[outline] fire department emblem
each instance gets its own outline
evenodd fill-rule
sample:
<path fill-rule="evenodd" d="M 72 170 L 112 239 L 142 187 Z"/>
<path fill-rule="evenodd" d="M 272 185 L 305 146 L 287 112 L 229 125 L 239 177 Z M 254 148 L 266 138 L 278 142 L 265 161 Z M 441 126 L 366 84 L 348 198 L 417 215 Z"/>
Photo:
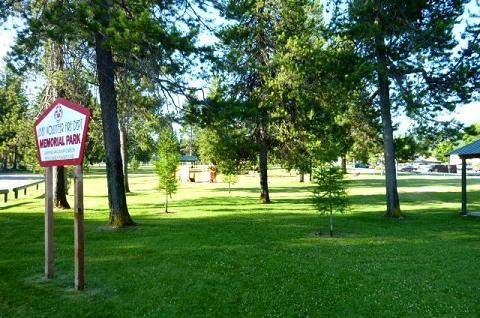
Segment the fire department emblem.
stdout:
<path fill-rule="evenodd" d="M 63 114 L 63 111 L 61 105 L 58 105 L 55 109 L 54 114 L 55 120 L 58 122 L 60 122 L 62 118 Z"/>

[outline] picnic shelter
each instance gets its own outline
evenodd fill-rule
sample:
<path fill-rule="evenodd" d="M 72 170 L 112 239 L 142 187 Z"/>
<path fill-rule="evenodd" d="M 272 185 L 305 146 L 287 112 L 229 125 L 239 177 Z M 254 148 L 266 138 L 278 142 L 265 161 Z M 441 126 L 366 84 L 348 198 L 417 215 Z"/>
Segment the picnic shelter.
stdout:
<path fill-rule="evenodd" d="M 476 141 L 454 150 L 449 153 L 449 155 L 456 155 L 460 158 L 462 163 L 461 174 L 462 196 L 462 208 L 461 212 L 464 216 L 468 214 L 467 209 L 467 167 L 466 160 L 474 158 L 480 158 L 480 139 Z"/>

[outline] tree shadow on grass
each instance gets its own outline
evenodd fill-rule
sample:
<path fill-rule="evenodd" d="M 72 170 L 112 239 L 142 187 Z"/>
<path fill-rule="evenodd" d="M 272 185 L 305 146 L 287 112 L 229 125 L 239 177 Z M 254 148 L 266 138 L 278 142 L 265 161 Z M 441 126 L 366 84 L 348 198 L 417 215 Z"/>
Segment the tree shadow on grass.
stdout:
<path fill-rule="evenodd" d="M 258 187 L 238 187 L 234 185 L 231 186 L 230 193 L 233 194 L 239 192 L 258 193 L 260 192 L 260 188 Z M 228 193 L 228 185 L 225 185 L 225 187 L 219 186 L 208 190 L 208 191 L 213 192 Z"/>
<path fill-rule="evenodd" d="M 32 202 L 25 201 L 24 202 L 14 203 L 15 204 L 8 203 L 4 206 L 0 206 L 0 210 L 9 210 L 9 209 L 18 207 L 30 204 Z"/>
<path fill-rule="evenodd" d="M 269 189 L 271 193 L 312 193 L 316 187 L 313 185 L 300 185 L 297 187 L 277 187 L 273 186 Z"/>
<path fill-rule="evenodd" d="M 299 204 L 303 205 L 308 204 L 308 205 L 312 205 L 314 204 L 314 200 L 313 196 L 308 196 L 310 197 L 298 198 L 274 198 L 270 204 L 270 205 L 274 206 L 280 204 L 284 205 L 293 204 L 294 206 Z"/>
<path fill-rule="evenodd" d="M 169 249 L 186 251 L 218 249 L 249 249 L 255 246 L 260 249 L 265 248 L 287 246 L 296 242 L 309 245 L 316 245 L 315 241 L 310 240 L 309 235 L 315 230 L 328 230 L 328 222 L 326 217 L 322 217 L 315 213 L 290 213 L 286 212 L 273 215 L 267 213 L 246 215 L 240 213 L 216 216 L 193 218 L 162 218 L 142 217 L 137 219 L 141 225 L 142 231 L 133 233 L 131 238 L 124 238 L 126 242 L 130 239 L 146 246 L 150 244 L 153 249 L 159 240 L 165 241 L 162 245 L 168 245 Z M 442 212 L 434 213 L 429 210 L 411 210 L 409 218 L 403 221 L 397 221 L 385 218 L 377 214 L 354 214 L 336 216 L 337 230 L 349 234 L 345 239 L 371 239 L 388 242 L 416 240 L 431 241 L 447 236 L 450 241 L 462 242 L 466 237 L 480 235 L 479 222 L 463 222 L 459 215 Z M 464 234 L 457 237 L 450 234 L 455 232 Z M 138 240 L 134 237 L 139 235 L 144 236 Z M 148 241 L 151 237 L 153 242 Z"/>
<path fill-rule="evenodd" d="M 144 196 L 145 194 L 145 192 L 153 192 L 151 191 L 130 191 L 132 192 L 127 192 L 126 195 L 128 197 L 137 197 Z"/>
<path fill-rule="evenodd" d="M 265 205 L 257 203 L 256 198 L 246 197 L 222 197 L 217 198 L 203 197 L 195 199 L 171 202 L 172 211 L 178 210 L 178 215 L 172 214 L 142 214 L 142 210 L 163 210 L 163 201 L 156 204 L 138 204 L 129 206 L 132 215 L 142 228 L 147 228 L 161 236 L 177 237 L 177 232 L 202 237 L 209 233 L 217 239 L 223 236 L 231 237 L 227 240 L 235 241 L 235 245 L 250 244 L 255 244 L 257 237 L 264 241 L 270 238 L 276 242 L 300 239 L 312 231 L 326 229 L 326 219 L 318 215 L 312 207 L 309 213 L 303 213 L 306 205 L 312 205 L 312 198 L 307 197 L 299 198 L 283 198 L 274 200 L 273 204 Z M 429 233 L 436 233 L 440 230 L 451 230 L 453 224 L 458 227 L 465 223 L 471 224 L 473 230 L 479 230 L 475 226 L 479 224 L 480 219 L 464 222 L 455 209 L 441 210 L 418 208 L 414 199 L 410 200 L 405 196 L 402 207 L 406 215 L 405 219 L 401 221 L 384 218 L 382 212 L 375 211 L 369 212 L 353 212 L 343 215 L 336 215 L 336 222 L 340 231 L 351 233 L 362 236 L 377 235 L 393 238 L 404 238 L 412 233 L 417 236 L 422 232 Z M 357 195 L 350 198 L 354 206 L 368 205 L 374 209 L 384 207 L 385 195 Z M 433 203 L 449 202 L 458 197 L 458 193 L 445 192 L 425 192 L 430 198 L 422 202 L 424 206 Z M 13 219 L 18 219 L 29 223 L 32 217 L 36 219 L 35 223 L 43 227 L 43 214 L 26 213 L 8 213 L 1 215 Z M 203 210 L 199 210 L 199 217 L 180 218 L 183 210 L 203 206 L 205 211 L 220 213 L 206 216 L 200 214 Z M 105 221 L 89 219 L 88 209 L 85 215 L 86 223 L 93 227 L 104 226 L 108 221 L 108 209 L 95 209 L 96 214 L 105 214 Z M 409 231 L 400 230 L 396 227 L 406 228 L 411 227 L 416 229 Z M 65 217 L 58 222 L 70 222 L 70 218 Z M 392 227 L 392 231 L 385 233 L 385 227 Z M 203 244 L 213 244 L 212 240 L 208 239 Z M 71 223 L 63 225 L 71 230 Z M 20 202 L 16 207 L 30 203 Z M 134 215 L 137 208 L 141 213 Z M 275 232 L 273 236 L 268 232 Z M 183 238 L 189 242 L 189 238 Z"/>
<path fill-rule="evenodd" d="M 224 297 L 235 297 L 239 286 L 244 293 L 267 289 L 272 280 L 276 282 L 274 291 L 262 294 L 266 299 L 277 295 L 277 287 L 291 291 L 287 279 L 307 284 L 318 275 L 322 279 L 334 279 L 335 284 L 348 282 L 361 276 L 359 284 L 371 279 L 373 287 L 378 280 L 385 284 L 392 273 L 401 272 L 402 280 L 406 277 L 414 281 L 418 271 L 423 275 L 433 272 L 432 278 L 449 273 L 453 275 L 456 264 L 470 268 L 475 264 L 467 253 L 479 248 L 480 221 L 463 219 L 451 211 L 438 211 L 426 208 L 411 208 L 406 219 L 401 221 L 385 218 L 378 212 L 351 213 L 336 216 L 336 231 L 347 234 L 334 240 L 321 239 L 311 234 L 317 231 L 328 231 L 328 218 L 315 213 L 295 212 L 277 208 L 290 203 L 305 203 L 304 199 L 291 198 L 271 205 L 250 205 L 249 213 L 234 213 L 184 218 L 181 214 L 168 216 L 138 215 L 135 220 L 140 224 L 135 230 L 119 231 L 98 231 L 106 222 L 86 216 L 85 224 L 86 238 L 87 289 L 97 290 L 98 296 L 116 300 L 115 309 L 127 298 L 132 304 L 148 299 L 141 308 L 156 309 L 162 292 L 178 302 L 188 289 L 199 291 L 188 295 L 196 301 L 204 302 L 206 295 L 215 295 L 207 301 L 221 305 Z M 24 277 L 31 277 L 42 271 L 43 243 L 43 213 L 7 213 L 8 231 L 0 230 L 0 238 L 14 247 L 0 246 L 1 270 L 8 270 L 8 285 L 15 290 L 17 285 L 24 285 Z M 65 294 L 61 286 L 72 286 L 73 261 L 72 224 L 70 218 L 62 218 L 55 221 L 56 277 L 53 282 L 60 285 L 57 289 L 49 287 L 52 297 Z M 85 310 L 95 310 L 87 298 L 84 302 L 76 296 L 75 302 L 81 302 Z M 144 207 L 139 205 L 131 205 L 131 210 Z M 342 280 L 341 272 L 351 280 Z M 42 299 L 43 294 L 30 297 Z M 154 306 L 149 303 L 150 299 L 156 300 Z M 27 259 L 24 255 L 39 255 Z M 229 204 L 226 209 L 231 209 L 234 204 Z M 224 290 L 216 288 L 226 285 Z"/>
<path fill-rule="evenodd" d="M 248 205 L 255 204 L 259 201 L 254 197 L 236 196 L 232 196 L 230 197 L 202 197 L 194 199 L 189 199 L 179 200 L 173 201 L 170 203 L 172 207 L 188 207 L 209 206 L 223 206 L 244 205 Z"/>
<path fill-rule="evenodd" d="M 195 245 L 199 244 L 224 245 L 229 242 L 235 245 L 252 245 L 270 238 L 275 242 L 288 241 L 305 238 L 312 231 L 327 225 L 327 218 L 315 212 L 308 213 L 281 211 L 275 210 L 273 214 L 266 211 L 255 214 L 237 213 L 231 208 L 232 214 L 215 215 L 183 218 L 171 213 L 168 218 L 151 215 L 138 215 L 135 220 L 139 222 L 141 229 L 140 233 L 146 232 L 167 240 L 177 237 L 182 245 L 186 243 Z M 381 213 L 350 213 L 336 216 L 338 230 L 344 232 L 353 233 L 357 236 L 363 237 L 372 235 L 406 239 L 413 234 L 419 237 L 427 233 L 431 235 L 444 231 L 464 230 L 479 234 L 480 228 L 480 219 L 466 219 L 460 216 L 453 210 L 411 209 L 406 208 L 407 218 L 401 221 L 384 218 Z M 26 225 L 39 229 L 35 232 L 41 233 L 43 229 L 43 213 L 26 213 L 6 213 L 2 214 L 5 219 L 18 220 L 22 227 Z M 72 227 L 70 216 L 54 220 L 56 229 L 64 228 L 67 232 L 59 231 L 58 236 L 72 237 L 70 231 Z M 90 219 L 87 213 L 85 222 L 89 232 L 98 232 L 95 228 L 105 225 L 107 220 Z M 90 240 L 98 238 L 103 233 L 89 233 Z M 127 233 L 124 240 L 136 240 Z M 137 231 L 133 231 L 133 236 L 138 235 Z M 386 225 L 391 230 L 385 231 Z M 218 240 L 220 236 L 226 239 Z M 15 227 L 10 230 L 15 232 Z M 408 231 L 404 230 L 410 227 Z"/>
<path fill-rule="evenodd" d="M 84 196 L 85 198 L 89 197 L 96 198 L 103 198 L 108 199 L 108 195 L 102 194 L 97 194 L 99 195 L 95 194 L 89 193 Z M 128 197 L 128 194 L 127 195 Z"/>
<path fill-rule="evenodd" d="M 308 186 L 304 184 L 299 183 L 298 186 L 284 187 L 272 185 L 269 186 L 269 193 L 298 193 L 311 192 L 316 186 Z M 237 187 L 233 186 L 231 189 L 231 193 L 239 192 L 260 193 L 260 187 Z M 228 193 L 228 184 L 225 188 L 221 187 L 217 187 L 209 190 L 209 191 L 214 192 L 223 192 Z"/>

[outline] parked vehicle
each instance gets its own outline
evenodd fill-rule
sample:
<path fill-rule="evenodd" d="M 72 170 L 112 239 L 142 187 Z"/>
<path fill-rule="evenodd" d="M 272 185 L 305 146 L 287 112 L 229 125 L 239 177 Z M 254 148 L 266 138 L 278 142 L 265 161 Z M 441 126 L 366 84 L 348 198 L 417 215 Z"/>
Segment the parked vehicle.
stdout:
<path fill-rule="evenodd" d="M 369 164 L 367 163 L 366 163 L 359 162 L 355 163 L 355 168 L 369 168 Z"/>
<path fill-rule="evenodd" d="M 413 167 L 414 166 L 409 165 L 407 166 L 405 166 L 400 169 L 401 172 L 413 172 L 417 170 Z"/>
<path fill-rule="evenodd" d="M 457 165 L 448 165 L 448 172 L 451 173 L 457 173 Z"/>
<path fill-rule="evenodd" d="M 432 172 L 432 165 L 419 165 L 417 171 L 421 173 Z"/>
<path fill-rule="evenodd" d="M 431 172 L 448 173 L 449 171 L 448 167 L 447 165 L 439 164 L 434 164 L 436 165 L 432 165 L 430 169 L 431 171 Z"/>

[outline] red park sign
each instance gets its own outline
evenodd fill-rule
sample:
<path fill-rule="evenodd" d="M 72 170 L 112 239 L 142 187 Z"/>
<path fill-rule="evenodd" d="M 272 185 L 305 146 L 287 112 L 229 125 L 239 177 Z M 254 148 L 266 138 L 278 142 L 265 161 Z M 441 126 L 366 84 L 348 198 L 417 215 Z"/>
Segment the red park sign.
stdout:
<path fill-rule="evenodd" d="M 40 166 L 45 167 L 73 165 L 81 165 L 83 161 L 88 130 L 91 112 L 86 108 L 62 98 L 57 98 L 52 104 L 34 123 L 35 139 L 37 147 Z"/>

